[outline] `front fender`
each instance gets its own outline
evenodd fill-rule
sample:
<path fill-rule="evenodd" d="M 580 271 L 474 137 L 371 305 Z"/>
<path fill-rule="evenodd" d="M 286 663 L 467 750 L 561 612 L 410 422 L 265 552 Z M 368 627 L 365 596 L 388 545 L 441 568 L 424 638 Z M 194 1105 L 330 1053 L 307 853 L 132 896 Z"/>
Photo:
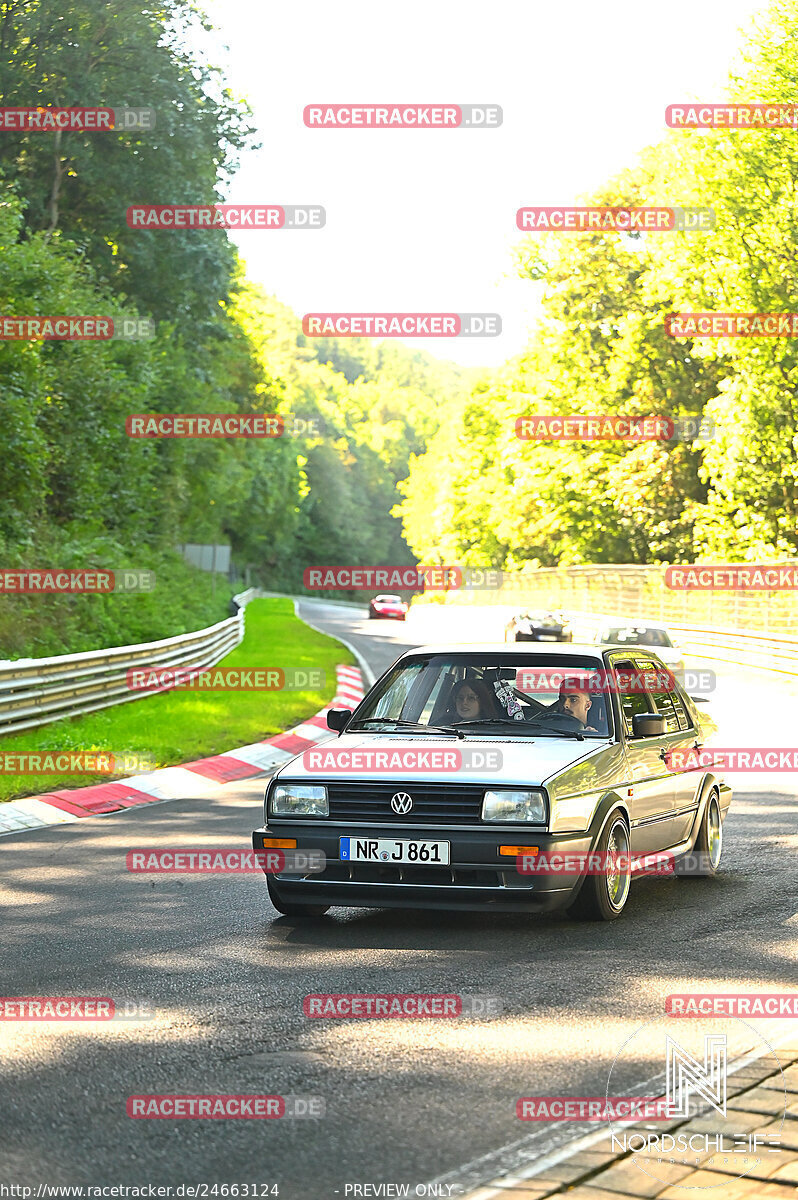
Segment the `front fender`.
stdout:
<path fill-rule="evenodd" d="M 623 799 L 615 792 L 609 792 L 601 799 L 592 819 L 589 830 L 591 850 L 595 849 L 611 813 L 616 809 L 620 809 L 623 813 L 628 827 L 631 828 L 631 820 L 628 808 Z"/>

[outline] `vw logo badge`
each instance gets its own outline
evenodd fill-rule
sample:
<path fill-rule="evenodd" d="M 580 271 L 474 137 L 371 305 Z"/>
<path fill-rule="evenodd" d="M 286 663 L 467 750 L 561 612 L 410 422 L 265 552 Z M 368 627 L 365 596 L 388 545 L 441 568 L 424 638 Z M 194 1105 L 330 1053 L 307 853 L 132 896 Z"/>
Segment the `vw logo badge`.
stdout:
<path fill-rule="evenodd" d="M 412 797 L 408 793 L 402 792 L 397 792 L 392 797 L 390 802 L 392 810 L 396 813 L 402 815 L 407 814 L 411 809 L 413 805 Z"/>

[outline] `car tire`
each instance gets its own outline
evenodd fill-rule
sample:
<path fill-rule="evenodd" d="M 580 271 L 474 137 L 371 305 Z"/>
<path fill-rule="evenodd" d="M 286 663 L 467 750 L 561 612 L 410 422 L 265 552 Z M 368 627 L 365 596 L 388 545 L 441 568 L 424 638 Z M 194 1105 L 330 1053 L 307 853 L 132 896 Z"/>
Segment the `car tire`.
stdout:
<path fill-rule="evenodd" d="M 692 852 L 693 856 L 702 856 L 695 868 L 681 877 L 712 878 L 717 875 L 723 848 L 723 832 L 718 793 L 713 789 L 707 801 Z"/>
<path fill-rule="evenodd" d="M 613 850 L 627 857 L 627 871 L 619 870 L 615 876 L 604 873 L 586 876 L 575 900 L 568 908 L 569 915 L 579 920 L 594 921 L 610 921 L 618 918 L 624 910 L 630 890 L 631 874 L 629 829 L 621 808 L 616 808 L 610 813 L 594 850 L 599 853 Z"/>
<path fill-rule="evenodd" d="M 266 881 L 271 902 L 280 914 L 287 916 L 314 918 L 323 916 L 329 909 L 329 905 L 309 904 L 286 900 L 280 894 L 273 880 L 268 875 Z"/>

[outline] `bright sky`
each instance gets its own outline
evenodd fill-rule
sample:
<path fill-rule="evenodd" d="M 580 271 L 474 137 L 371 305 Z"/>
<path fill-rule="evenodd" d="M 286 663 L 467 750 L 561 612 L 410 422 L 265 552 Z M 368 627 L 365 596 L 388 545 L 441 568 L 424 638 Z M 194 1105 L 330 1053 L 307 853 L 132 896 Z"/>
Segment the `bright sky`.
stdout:
<path fill-rule="evenodd" d="M 634 161 L 639 150 L 665 136 L 665 106 L 687 100 L 718 101 L 741 40 L 739 33 L 763 7 L 760 0 L 672 0 L 664 7 L 649 0 L 544 2 L 537 0 L 406 0 L 400 5 L 377 0 L 313 0 L 277 5 L 258 0 L 207 0 L 206 10 L 229 48 L 214 55 L 227 71 L 231 90 L 251 103 L 264 148 L 245 157 L 228 200 L 238 203 L 322 204 L 327 212 L 327 228 L 315 231 L 249 231 L 234 235 L 252 278 L 298 312 L 500 312 L 504 322 L 500 338 L 405 339 L 439 357 L 471 365 L 498 365 L 524 347 L 540 286 L 513 278 L 511 250 L 519 238 L 514 215 L 520 206 L 568 205 Z M 387 103 L 495 103 L 503 106 L 504 124 L 498 129 L 307 129 L 302 112 L 306 103 Z"/>

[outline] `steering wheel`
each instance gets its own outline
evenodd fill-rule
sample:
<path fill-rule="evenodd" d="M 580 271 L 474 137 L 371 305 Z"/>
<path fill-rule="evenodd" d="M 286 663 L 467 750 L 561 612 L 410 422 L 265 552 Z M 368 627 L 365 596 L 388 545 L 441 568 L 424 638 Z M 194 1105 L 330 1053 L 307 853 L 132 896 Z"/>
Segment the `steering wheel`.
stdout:
<path fill-rule="evenodd" d="M 550 713 L 545 716 L 538 715 L 532 718 L 530 724 L 540 724 L 551 725 L 565 732 L 575 731 L 580 732 L 584 731 L 585 725 L 577 718 L 567 713 Z"/>

